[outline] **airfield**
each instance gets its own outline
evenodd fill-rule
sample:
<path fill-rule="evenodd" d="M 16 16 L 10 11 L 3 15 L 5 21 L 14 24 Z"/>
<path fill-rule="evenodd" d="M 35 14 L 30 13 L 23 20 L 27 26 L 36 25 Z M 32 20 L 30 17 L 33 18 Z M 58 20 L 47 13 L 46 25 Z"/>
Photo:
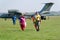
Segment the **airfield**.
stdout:
<path fill-rule="evenodd" d="M 26 19 L 27 23 L 27 27 L 26 27 L 25 31 L 22 31 L 20 28 L 19 22 L 18 19 L 16 23 L 18 24 L 14 25 L 13 24 L 11 19 L 7 19 L 5 22 L 5 20 L 0 18 L 0 40 L 60 40 L 60 16 L 49 16 L 49 19 L 47 16 L 47 20 L 42 20 L 40 27 L 40 31 L 37 32 L 34 27 L 33 24 L 32 20 Z"/>

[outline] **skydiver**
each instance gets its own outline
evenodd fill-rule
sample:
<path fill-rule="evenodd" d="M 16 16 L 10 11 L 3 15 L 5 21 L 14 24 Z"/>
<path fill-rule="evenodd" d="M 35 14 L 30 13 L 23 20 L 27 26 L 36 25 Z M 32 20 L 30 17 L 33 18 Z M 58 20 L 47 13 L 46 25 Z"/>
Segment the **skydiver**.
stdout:
<path fill-rule="evenodd" d="M 37 32 L 38 30 L 39 32 L 39 28 L 41 21 L 41 17 L 38 12 L 36 12 L 32 19 L 35 27 Z"/>
<path fill-rule="evenodd" d="M 20 26 L 22 31 L 24 31 L 26 27 L 26 20 L 24 16 L 25 15 L 21 15 L 19 18 L 19 20 Z"/>
<path fill-rule="evenodd" d="M 15 14 L 12 18 L 13 24 L 14 26 L 16 23 L 16 16 Z"/>

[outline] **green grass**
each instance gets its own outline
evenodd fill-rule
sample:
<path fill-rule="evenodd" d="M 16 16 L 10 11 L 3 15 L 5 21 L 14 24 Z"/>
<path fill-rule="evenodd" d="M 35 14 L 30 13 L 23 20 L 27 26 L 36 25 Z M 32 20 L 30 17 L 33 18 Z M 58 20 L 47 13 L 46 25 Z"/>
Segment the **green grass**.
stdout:
<path fill-rule="evenodd" d="M 3 20 L 5 19 L 0 19 L 0 40 L 60 40 L 60 16 L 54 17 L 55 16 L 51 17 L 49 18 L 51 19 L 43 20 L 42 20 L 40 28 L 40 31 L 38 32 L 36 31 L 31 20 L 27 20 L 27 26 L 25 30 L 26 31 L 22 31 L 20 28 L 19 21 L 17 19 L 17 24 L 15 25 L 13 25 L 11 19 L 9 19 L 6 21 Z"/>

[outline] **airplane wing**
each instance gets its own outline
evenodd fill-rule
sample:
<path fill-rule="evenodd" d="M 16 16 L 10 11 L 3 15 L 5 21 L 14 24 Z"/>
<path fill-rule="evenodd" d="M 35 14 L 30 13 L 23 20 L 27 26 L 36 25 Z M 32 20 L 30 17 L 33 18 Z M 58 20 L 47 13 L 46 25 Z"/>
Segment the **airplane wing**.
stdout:
<path fill-rule="evenodd" d="M 14 10 L 12 10 L 10 11 L 9 9 L 8 13 L 0 13 L 0 18 L 12 18 L 15 14 L 17 18 L 21 15 L 21 13 Z"/>

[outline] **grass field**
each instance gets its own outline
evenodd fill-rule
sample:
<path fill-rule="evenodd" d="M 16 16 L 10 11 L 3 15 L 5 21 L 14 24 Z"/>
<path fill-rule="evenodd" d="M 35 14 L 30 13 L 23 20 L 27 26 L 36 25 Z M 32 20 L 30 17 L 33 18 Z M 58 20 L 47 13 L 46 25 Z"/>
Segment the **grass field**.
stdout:
<path fill-rule="evenodd" d="M 55 16 L 57 17 L 52 16 L 54 17 L 50 17 L 50 19 L 44 20 L 42 20 L 40 28 L 40 31 L 38 32 L 36 31 L 31 20 L 27 20 L 27 26 L 25 30 L 26 31 L 22 31 L 20 28 L 19 21 L 17 19 L 17 24 L 15 25 L 13 25 L 11 19 L 8 19 L 6 22 L 4 19 L 0 19 L 0 40 L 60 40 L 60 16 Z"/>

